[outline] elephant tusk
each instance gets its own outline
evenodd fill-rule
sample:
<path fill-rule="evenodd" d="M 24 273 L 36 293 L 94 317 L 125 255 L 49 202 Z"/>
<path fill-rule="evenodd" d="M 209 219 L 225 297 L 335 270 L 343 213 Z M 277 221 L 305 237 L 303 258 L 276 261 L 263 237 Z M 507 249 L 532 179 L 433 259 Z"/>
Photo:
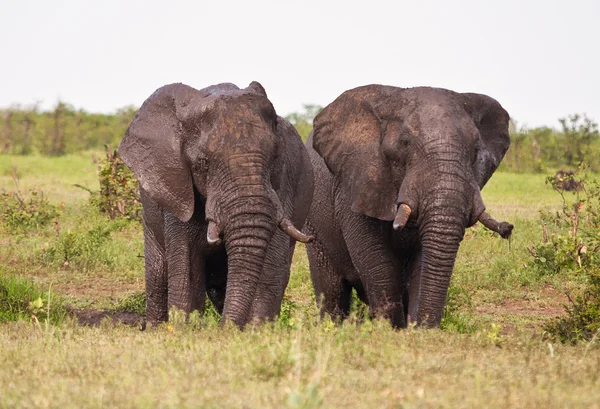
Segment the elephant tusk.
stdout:
<path fill-rule="evenodd" d="M 502 238 L 507 239 L 511 236 L 514 227 L 512 224 L 505 222 L 499 222 L 486 212 L 483 212 L 478 220 L 481 223 L 487 228 L 493 231 L 498 233 Z"/>
<path fill-rule="evenodd" d="M 398 207 L 397 213 L 395 218 L 393 222 L 393 228 L 396 230 L 402 229 L 406 224 L 411 213 L 411 209 L 407 204 L 401 203 Z"/>
<path fill-rule="evenodd" d="M 208 244 L 213 245 L 217 245 L 221 243 L 220 235 L 220 231 L 217 225 L 214 221 L 210 220 L 208 225 L 207 234 L 207 240 Z"/>
<path fill-rule="evenodd" d="M 288 218 L 284 217 L 279 224 L 279 228 L 289 236 L 295 240 L 304 243 L 311 243 L 314 237 L 311 235 L 307 235 L 298 230 Z"/>

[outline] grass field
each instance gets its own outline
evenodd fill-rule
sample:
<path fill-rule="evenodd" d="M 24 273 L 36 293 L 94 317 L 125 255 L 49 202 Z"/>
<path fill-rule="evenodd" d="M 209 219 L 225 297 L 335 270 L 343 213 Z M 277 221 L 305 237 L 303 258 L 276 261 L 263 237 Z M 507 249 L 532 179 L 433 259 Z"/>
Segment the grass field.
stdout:
<path fill-rule="evenodd" d="M 527 248 L 543 240 L 538 210 L 560 209 L 560 196 L 544 183 L 544 175 L 496 173 L 482 193 L 490 214 L 516 224 L 511 243 L 492 236 L 481 225 L 469 229 L 461 246 L 449 294 L 449 303 L 443 329 L 393 331 L 385 322 L 367 320 L 357 324 L 362 308 L 356 305 L 354 318 L 340 326 L 317 320 L 304 247 L 298 245 L 280 322 L 243 331 L 219 327 L 216 317 L 191 317 L 189 325 L 176 313 L 169 324 L 141 333 L 136 327 L 112 324 L 107 318 L 97 327 L 80 326 L 73 318 L 62 319 L 61 304 L 75 310 L 139 311 L 143 280 L 143 247 L 140 223 L 110 220 L 86 204 L 89 193 L 72 185 L 79 184 L 94 190 L 99 189 L 91 152 L 59 158 L 0 156 L 0 190 L 15 190 L 12 174 L 20 176 L 20 190 L 25 193 L 30 187 L 39 186 L 52 203 L 59 205 L 60 216 L 42 228 L 21 230 L 0 226 L 0 280 L 31 294 L 31 300 L 39 299 L 15 322 L 0 323 L 0 407 L 21 408 L 181 407 L 282 408 L 425 408 L 488 407 L 533 408 L 600 408 L 600 340 L 570 346 L 545 340 L 542 325 L 551 318 L 564 313 L 565 293 L 581 286 L 581 278 L 562 274 L 542 275 L 534 268 Z M 49 309 L 51 318 L 62 322 L 54 326 L 45 320 Z M 50 290 L 56 294 L 48 303 L 44 295 Z"/>

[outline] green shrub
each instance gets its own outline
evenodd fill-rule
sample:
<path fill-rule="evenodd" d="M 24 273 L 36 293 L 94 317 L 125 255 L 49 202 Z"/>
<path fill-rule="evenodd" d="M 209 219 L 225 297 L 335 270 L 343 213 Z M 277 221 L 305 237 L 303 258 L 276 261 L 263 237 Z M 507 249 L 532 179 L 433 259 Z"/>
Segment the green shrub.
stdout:
<path fill-rule="evenodd" d="M 93 213 L 86 214 L 90 220 L 71 229 L 62 229 L 57 233 L 57 237 L 50 241 L 42 253 L 42 260 L 49 265 L 62 266 L 71 266 L 85 271 L 102 265 L 111 269 L 119 261 L 112 242 L 112 233 L 120 230 L 128 224 L 127 220 L 117 220 L 113 221 L 103 220 L 99 221 L 93 218 Z"/>
<path fill-rule="evenodd" d="M 584 165 L 571 177 L 582 188 L 571 195 L 562 189 L 563 181 L 551 176 L 547 177 L 546 183 L 550 184 L 562 196 L 563 208 L 558 212 L 542 212 L 541 217 L 544 233 L 544 241 L 529 249 L 533 259 L 532 265 L 538 274 L 573 274 L 581 278 L 586 288 L 572 298 L 569 294 L 570 305 L 566 306 L 566 316 L 553 319 L 545 327 L 549 336 L 559 339 L 563 342 L 573 342 L 591 339 L 600 328 L 600 254 L 600 233 L 598 229 L 600 222 L 600 183 L 586 174 Z M 555 232 L 547 233 L 552 228 Z"/>
<path fill-rule="evenodd" d="M 296 303 L 290 300 L 284 296 L 279 314 L 278 320 L 278 324 L 281 328 L 290 329 L 296 329 L 296 321 L 294 317 L 294 312 L 296 311 L 297 307 Z"/>
<path fill-rule="evenodd" d="M 569 295 L 569 300 L 570 304 L 565 306 L 566 312 L 566 317 L 556 317 L 546 324 L 545 329 L 551 337 L 559 339 L 562 342 L 576 343 L 578 341 L 586 341 L 592 339 L 600 330 L 600 268 L 597 266 L 587 272 L 589 281 L 587 287 L 582 294 L 577 294 L 573 300 Z"/>
<path fill-rule="evenodd" d="M 13 174 L 13 179 L 16 186 L 16 190 L 12 192 L 2 192 L 0 195 L 0 219 L 13 231 L 25 230 L 42 227 L 46 225 L 56 218 L 59 214 L 58 208 L 50 203 L 46 198 L 41 190 L 35 189 L 31 189 L 28 195 L 23 195 L 19 188 L 19 180 L 14 169 Z"/>
<path fill-rule="evenodd" d="M 40 322 L 47 319 L 52 324 L 56 325 L 63 321 L 66 315 L 66 311 L 62 304 L 62 302 L 52 291 L 44 292 L 40 290 L 28 279 L 18 276 L 2 275 L 0 272 L 0 322 L 26 320 L 24 321 L 36 320 Z"/>
<path fill-rule="evenodd" d="M 99 162 L 98 173 L 100 188 L 100 192 L 92 192 L 91 203 L 96 206 L 103 213 L 108 214 L 111 219 L 119 217 L 123 217 L 134 220 L 141 220 L 142 214 L 142 208 L 139 193 L 139 183 L 131 171 L 119 157 L 117 151 L 111 151 L 110 147 L 106 145 L 106 157 Z"/>

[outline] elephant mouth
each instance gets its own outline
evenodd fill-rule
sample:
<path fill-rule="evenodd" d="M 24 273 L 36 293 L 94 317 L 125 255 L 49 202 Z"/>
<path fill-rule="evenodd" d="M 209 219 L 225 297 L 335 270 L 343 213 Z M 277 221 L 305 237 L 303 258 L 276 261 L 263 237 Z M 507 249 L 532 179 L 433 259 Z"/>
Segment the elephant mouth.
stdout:
<path fill-rule="evenodd" d="M 276 215 L 275 216 L 276 222 L 280 230 L 286 234 L 291 238 L 302 243 L 309 243 L 313 241 L 313 236 L 302 233 L 284 213 L 282 205 L 274 190 L 270 190 L 269 198 L 274 206 Z M 218 223 L 214 221 L 214 215 L 207 215 L 208 226 L 207 231 L 207 240 L 208 244 L 217 246 L 222 243 L 221 237 L 222 233 Z"/>
<path fill-rule="evenodd" d="M 313 236 L 304 234 L 293 225 L 292 221 L 287 218 L 288 217 L 283 217 L 278 226 L 281 230 L 294 240 L 304 243 L 309 243 L 313 241 Z M 214 245 L 216 246 L 221 244 L 221 232 L 219 228 L 215 222 L 211 220 L 208 225 L 207 234 L 207 241 L 210 245 Z"/>

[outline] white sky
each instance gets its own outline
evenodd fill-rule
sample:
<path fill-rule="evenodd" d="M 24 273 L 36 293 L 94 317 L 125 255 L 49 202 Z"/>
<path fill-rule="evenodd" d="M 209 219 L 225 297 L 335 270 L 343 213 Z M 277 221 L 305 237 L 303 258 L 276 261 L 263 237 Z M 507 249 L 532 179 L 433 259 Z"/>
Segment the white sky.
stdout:
<path fill-rule="evenodd" d="M 107 113 L 126 105 L 139 105 L 158 87 L 171 82 L 182 82 L 197 88 L 221 82 L 232 82 L 243 88 L 254 79 L 262 83 L 280 115 L 300 110 L 305 103 L 326 105 L 345 90 L 364 84 L 377 83 L 406 87 L 422 85 L 438 86 L 462 92 L 481 92 L 496 98 L 520 124 L 558 126 L 557 118 L 581 112 L 600 122 L 600 0 L 406 1 L 352 0 L 343 1 L 309 0 L 186 1 L 164 0 L 131 1 L 123 0 L 90 1 L 82 0 L 0 0 L 0 107 L 42 101 L 42 108 L 50 108 L 60 98 L 78 108 Z"/>

